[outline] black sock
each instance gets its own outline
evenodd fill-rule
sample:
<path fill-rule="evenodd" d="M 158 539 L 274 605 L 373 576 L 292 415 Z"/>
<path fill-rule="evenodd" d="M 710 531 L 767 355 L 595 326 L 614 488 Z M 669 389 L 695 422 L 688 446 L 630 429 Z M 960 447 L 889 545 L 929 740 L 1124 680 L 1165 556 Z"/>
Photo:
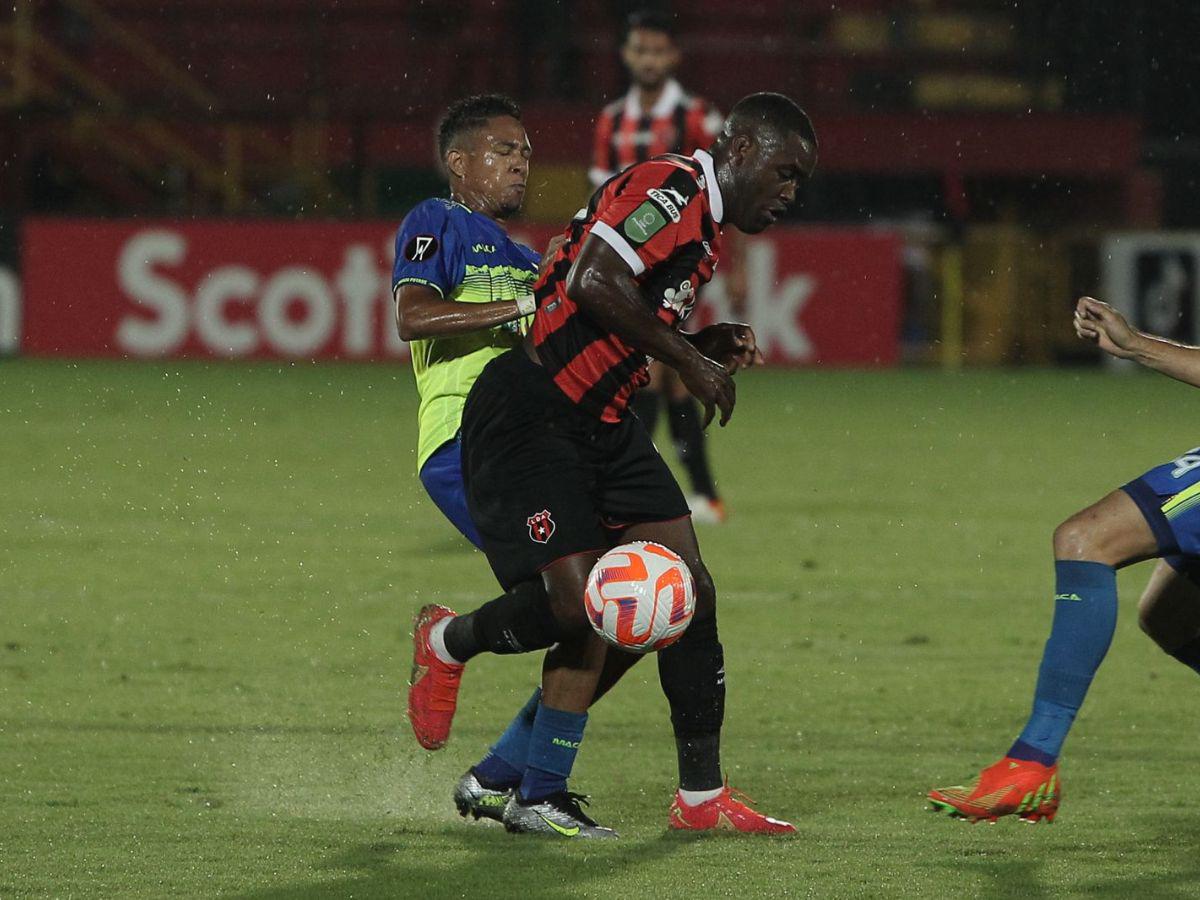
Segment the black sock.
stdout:
<path fill-rule="evenodd" d="M 1200 636 L 1187 643 L 1173 651 L 1169 654 L 1185 665 L 1200 673 Z"/>
<path fill-rule="evenodd" d="M 479 653 L 512 654 L 544 649 L 562 640 L 565 635 L 552 613 L 543 581 L 540 577 L 519 584 L 469 614 L 456 617 L 449 622 L 444 633 L 445 648 L 457 660 L 465 662 Z"/>
<path fill-rule="evenodd" d="M 725 695 L 723 649 L 718 639 L 715 612 L 702 619 L 694 620 L 678 642 L 658 653 L 660 682 L 671 708 L 671 717 L 677 745 L 681 789 L 686 790 L 709 790 L 721 786 L 720 749 L 720 733 L 724 717 Z"/>
<path fill-rule="evenodd" d="M 660 392 L 647 388 L 643 388 L 634 394 L 631 403 L 634 413 L 643 424 L 647 432 L 653 437 L 661 404 L 662 396 Z"/>
<path fill-rule="evenodd" d="M 668 420 L 673 441 L 680 460 L 688 472 L 694 493 L 702 495 L 712 500 L 718 499 L 708 460 L 705 439 L 699 407 L 693 398 L 689 396 L 681 399 L 671 399 L 668 405 Z"/>

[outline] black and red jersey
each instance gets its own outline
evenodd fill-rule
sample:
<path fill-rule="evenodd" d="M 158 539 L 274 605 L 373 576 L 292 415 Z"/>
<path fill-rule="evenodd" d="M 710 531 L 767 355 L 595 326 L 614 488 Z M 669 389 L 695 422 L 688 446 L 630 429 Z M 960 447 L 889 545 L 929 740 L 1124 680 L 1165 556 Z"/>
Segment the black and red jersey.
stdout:
<path fill-rule="evenodd" d="M 710 104 L 701 98 L 687 94 L 676 80 L 670 78 L 664 86 L 659 98 L 651 109 L 645 111 L 640 105 L 637 88 L 631 88 L 626 96 L 605 107 L 597 120 L 594 137 L 593 159 L 589 175 L 593 185 L 598 186 L 615 174 L 635 164 L 663 154 L 690 154 L 697 149 L 706 149 L 711 145 L 722 125 L 722 115 Z"/>
<path fill-rule="evenodd" d="M 648 307 L 663 321 L 676 328 L 691 312 L 698 288 L 711 278 L 719 256 L 723 205 L 710 154 L 701 149 L 692 157 L 665 155 L 634 166 L 605 183 L 567 228 L 566 241 L 534 289 L 538 306 L 531 334 L 539 359 L 561 391 L 587 413 L 605 422 L 619 422 L 634 391 L 648 382 L 647 356 L 589 318 L 567 295 L 565 280 L 589 233 L 607 242 L 630 267 Z"/>

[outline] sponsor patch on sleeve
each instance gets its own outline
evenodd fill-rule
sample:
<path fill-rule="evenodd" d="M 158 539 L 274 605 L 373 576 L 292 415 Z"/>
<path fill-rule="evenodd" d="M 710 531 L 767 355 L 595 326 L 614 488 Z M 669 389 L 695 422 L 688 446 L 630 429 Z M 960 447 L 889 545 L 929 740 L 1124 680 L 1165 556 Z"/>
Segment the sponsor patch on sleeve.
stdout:
<path fill-rule="evenodd" d="M 406 245 L 404 249 L 404 257 L 411 262 L 424 262 L 430 260 L 437 252 L 439 248 L 439 243 L 434 235 L 422 234 L 413 237 Z"/>
<path fill-rule="evenodd" d="M 672 222 L 677 223 L 681 221 L 681 210 L 686 206 L 688 198 L 678 191 L 671 187 L 665 187 L 661 189 L 654 188 L 647 191 L 647 196 L 669 216 Z"/>
<path fill-rule="evenodd" d="M 666 215 L 650 200 L 646 200 L 624 219 L 622 230 L 626 237 L 637 244 L 643 244 L 667 225 Z"/>

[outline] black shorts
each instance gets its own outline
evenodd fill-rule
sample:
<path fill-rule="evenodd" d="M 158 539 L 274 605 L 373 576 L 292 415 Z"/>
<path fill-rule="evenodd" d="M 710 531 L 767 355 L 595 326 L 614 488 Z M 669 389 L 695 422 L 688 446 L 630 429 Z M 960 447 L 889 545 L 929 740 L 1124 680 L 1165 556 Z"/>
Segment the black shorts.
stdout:
<path fill-rule="evenodd" d="M 462 421 L 462 460 L 468 507 L 496 577 L 505 589 L 534 577 L 553 562 L 580 552 L 607 550 L 627 525 L 676 519 L 690 515 L 683 493 L 639 420 L 631 414 L 617 424 L 604 423 L 580 411 L 555 385 L 546 372 L 519 347 L 493 360 L 480 375 L 467 398 Z"/>

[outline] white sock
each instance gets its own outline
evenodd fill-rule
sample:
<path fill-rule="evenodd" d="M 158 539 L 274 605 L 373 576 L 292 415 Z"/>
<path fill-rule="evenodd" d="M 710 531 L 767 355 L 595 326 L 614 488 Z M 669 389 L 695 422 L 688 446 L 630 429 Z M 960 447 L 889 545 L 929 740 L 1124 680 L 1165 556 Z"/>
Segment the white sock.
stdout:
<path fill-rule="evenodd" d="M 697 791 L 691 791 L 680 788 L 678 793 L 684 804 L 693 807 L 709 801 L 719 796 L 723 792 L 724 786 L 709 790 Z"/>
<path fill-rule="evenodd" d="M 444 640 L 444 631 L 453 617 L 448 616 L 438 621 L 429 630 L 429 643 L 438 659 L 445 663 L 455 665 L 462 665 L 463 663 L 452 656 L 447 649 Z"/>

